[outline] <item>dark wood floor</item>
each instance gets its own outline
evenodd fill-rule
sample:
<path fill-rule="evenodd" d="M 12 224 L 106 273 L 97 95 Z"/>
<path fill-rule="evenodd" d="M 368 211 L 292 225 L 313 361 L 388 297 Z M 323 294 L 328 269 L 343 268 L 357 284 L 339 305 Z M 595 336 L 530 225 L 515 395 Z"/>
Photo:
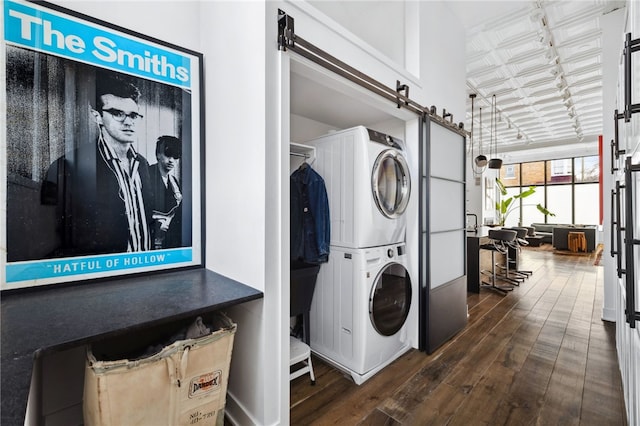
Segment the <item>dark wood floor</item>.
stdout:
<path fill-rule="evenodd" d="M 564 255 L 541 249 L 526 248 L 522 256 L 522 268 L 534 270 L 533 276 L 505 297 L 483 289 L 480 295 L 468 294 L 469 324 L 457 336 L 431 355 L 412 350 L 360 386 L 315 358 L 316 386 L 310 386 L 306 375 L 291 382 L 291 425 L 298 425 L 553 425 L 625 425 L 626 421 L 620 376 L 615 350 L 615 324 L 601 321 L 603 268 L 594 264 L 595 255 Z"/>

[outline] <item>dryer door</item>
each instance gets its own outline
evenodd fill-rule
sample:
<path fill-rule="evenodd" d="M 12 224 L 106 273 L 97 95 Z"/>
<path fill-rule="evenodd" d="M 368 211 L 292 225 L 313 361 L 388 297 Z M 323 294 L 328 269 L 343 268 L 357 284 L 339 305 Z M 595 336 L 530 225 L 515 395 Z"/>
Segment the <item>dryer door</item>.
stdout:
<path fill-rule="evenodd" d="M 374 199 L 378 208 L 383 215 L 389 218 L 395 218 L 403 214 L 408 204 L 410 193 L 410 179 L 408 166 L 406 161 L 401 153 L 394 149 L 389 149 L 382 152 L 377 158 L 374 164 L 372 172 L 372 189 Z"/>
<path fill-rule="evenodd" d="M 378 333 L 385 336 L 391 336 L 398 332 L 404 324 L 409 312 L 411 300 L 411 284 L 409 275 L 406 269 L 403 265 L 396 263 L 389 263 L 378 275 L 374 281 L 369 300 L 369 315 L 373 326 Z"/>

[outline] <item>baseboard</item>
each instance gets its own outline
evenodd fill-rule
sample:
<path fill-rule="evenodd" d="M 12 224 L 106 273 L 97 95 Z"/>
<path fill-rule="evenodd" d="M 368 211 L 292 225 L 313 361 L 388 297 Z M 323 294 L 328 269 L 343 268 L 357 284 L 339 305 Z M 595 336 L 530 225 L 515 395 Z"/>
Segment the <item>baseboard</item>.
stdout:
<path fill-rule="evenodd" d="M 602 309 L 601 319 L 604 321 L 613 322 L 615 323 L 617 318 L 616 311 L 615 309 L 605 308 Z"/>
<path fill-rule="evenodd" d="M 244 425 L 255 425 L 259 424 L 247 411 L 243 405 L 235 399 L 231 393 L 227 392 L 225 407 L 225 419 L 231 424 L 235 426 Z"/>

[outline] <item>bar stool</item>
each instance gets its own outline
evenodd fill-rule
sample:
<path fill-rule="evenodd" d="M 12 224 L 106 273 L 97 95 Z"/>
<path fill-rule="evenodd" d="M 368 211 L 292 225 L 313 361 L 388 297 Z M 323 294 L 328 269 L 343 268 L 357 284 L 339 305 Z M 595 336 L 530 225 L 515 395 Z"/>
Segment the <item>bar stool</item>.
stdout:
<path fill-rule="evenodd" d="M 529 230 L 525 227 L 512 227 L 506 229 L 511 229 L 517 231 L 516 239 L 511 243 L 509 245 L 514 253 L 514 256 L 511 256 L 509 260 L 511 265 L 513 265 L 512 273 L 524 278 L 528 278 L 532 273 L 532 271 L 518 269 L 520 256 L 521 251 L 523 246 L 530 245 L 526 239 Z"/>
<path fill-rule="evenodd" d="M 527 229 L 527 234 L 525 238 L 528 244 L 532 247 L 539 247 L 542 243 L 543 237 L 539 236 L 536 235 L 535 231 L 535 227 L 525 227 L 523 228 Z"/>
<path fill-rule="evenodd" d="M 311 385 L 315 385 L 315 377 L 312 364 L 310 348 L 307 344 L 292 336 L 290 336 L 290 367 L 291 367 L 297 364 L 302 364 L 302 367 L 290 372 L 290 381 L 308 372 L 311 380 Z"/>
<path fill-rule="evenodd" d="M 515 238 L 511 240 L 503 242 L 503 245 L 507 251 L 504 264 L 496 264 L 496 266 L 500 272 L 496 274 L 498 278 L 512 285 L 519 286 L 528 276 L 515 272 L 515 268 L 510 267 L 515 264 L 517 253 L 515 253 L 516 243 L 518 236 L 518 231 L 514 228 L 508 228 L 504 227 L 500 230 L 515 232 L 516 234 Z"/>
<path fill-rule="evenodd" d="M 493 241 L 490 243 L 481 245 L 480 249 L 488 250 L 491 251 L 492 270 L 491 271 L 491 281 L 490 283 L 483 281 L 481 283 L 481 288 L 488 288 L 492 290 L 497 291 L 504 295 L 513 290 L 513 286 L 500 286 L 496 284 L 498 278 L 505 281 L 504 276 L 499 276 L 496 271 L 496 266 L 495 253 L 505 254 L 506 263 L 505 267 L 508 274 L 508 246 L 507 244 L 515 240 L 517 232 L 513 230 L 503 229 L 496 230 L 490 229 L 487 236 Z M 515 284 L 509 280 L 505 280 L 511 284 Z"/>

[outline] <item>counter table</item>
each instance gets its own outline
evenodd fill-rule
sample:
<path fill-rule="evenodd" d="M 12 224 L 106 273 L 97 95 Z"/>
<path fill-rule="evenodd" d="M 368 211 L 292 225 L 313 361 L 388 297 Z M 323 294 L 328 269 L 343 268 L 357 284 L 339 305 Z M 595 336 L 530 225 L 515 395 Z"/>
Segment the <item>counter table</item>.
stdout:
<path fill-rule="evenodd" d="M 44 355 L 120 335 L 191 318 L 264 297 L 262 292 L 206 269 L 197 268 L 163 273 L 134 276 L 112 280 L 3 293 L 0 306 L 1 346 L 0 370 L 1 382 L 1 425 L 6 426 L 23 425 L 25 416 L 34 362 Z"/>
<path fill-rule="evenodd" d="M 483 226 L 474 231 L 467 231 L 467 291 L 473 293 L 480 293 L 482 278 L 481 270 L 491 271 L 491 251 L 480 249 L 480 246 L 491 242 L 488 233 L 491 227 Z M 518 255 L 517 250 L 509 247 L 509 255 L 512 262 L 518 263 Z M 504 265 L 504 256 L 496 252 L 496 262 Z M 487 280 L 491 279 L 487 276 Z"/>

